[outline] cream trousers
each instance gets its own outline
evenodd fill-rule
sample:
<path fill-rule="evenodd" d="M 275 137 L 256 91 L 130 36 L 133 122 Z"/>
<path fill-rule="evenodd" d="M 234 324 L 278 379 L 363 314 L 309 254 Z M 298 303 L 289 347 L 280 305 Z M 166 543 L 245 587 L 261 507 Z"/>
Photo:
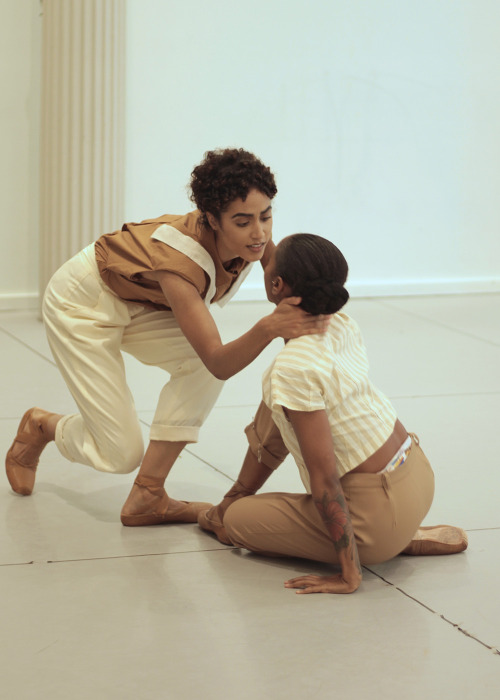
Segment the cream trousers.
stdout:
<path fill-rule="evenodd" d="M 161 391 L 150 433 L 151 440 L 196 442 L 200 428 L 216 401 L 224 384 L 207 370 L 181 331 L 171 311 L 154 309 L 121 300 L 103 283 L 98 271 L 92 244 L 62 266 L 51 279 L 44 297 L 43 316 L 49 343 L 59 369 L 79 409 L 79 414 L 66 416 L 58 422 L 55 444 L 67 459 L 91 466 L 100 471 L 126 473 L 134 470 L 141 462 L 144 450 L 142 435 L 132 396 L 126 381 L 122 351 L 129 353 L 145 364 L 160 367 L 171 376 Z"/>

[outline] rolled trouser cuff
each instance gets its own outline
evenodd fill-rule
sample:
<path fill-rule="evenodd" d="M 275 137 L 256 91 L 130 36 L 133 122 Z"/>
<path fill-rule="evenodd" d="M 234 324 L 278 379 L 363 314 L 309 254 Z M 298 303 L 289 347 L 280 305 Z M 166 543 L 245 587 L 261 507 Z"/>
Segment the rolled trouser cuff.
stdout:
<path fill-rule="evenodd" d="M 194 443 L 198 442 L 200 428 L 195 426 L 168 426 L 156 425 L 152 424 L 150 431 L 150 440 L 161 441 Z"/>
<path fill-rule="evenodd" d="M 271 412 L 264 402 L 261 402 L 254 419 L 245 429 L 250 449 L 258 461 L 262 463 L 270 469 L 276 469 L 284 460 L 289 453 L 283 441 L 280 433 L 272 418 Z"/>

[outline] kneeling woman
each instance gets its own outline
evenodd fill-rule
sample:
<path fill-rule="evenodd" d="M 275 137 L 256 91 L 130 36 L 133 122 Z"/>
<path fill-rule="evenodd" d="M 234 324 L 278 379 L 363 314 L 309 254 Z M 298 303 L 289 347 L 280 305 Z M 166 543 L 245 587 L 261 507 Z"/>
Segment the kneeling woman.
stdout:
<path fill-rule="evenodd" d="M 52 278 L 45 295 L 43 310 L 48 339 L 57 364 L 80 412 L 65 416 L 36 408 L 26 411 L 6 459 L 6 472 L 13 491 L 23 495 L 32 494 L 40 453 L 51 440 L 67 459 L 110 473 L 128 473 L 141 467 L 121 514 L 122 524 L 129 526 L 196 521 L 199 510 L 211 504 L 179 501 L 169 498 L 164 488 L 165 478 L 186 444 L 197 440 L 199 430 L 218 397 L 224 381 L 251 363 L 274 337 L 318 332 L 327 321 L 299 310 L 290 299 L 231 343 L 223 344 L 208 307 L 215 302 L 223 304 L 229 300 L 254 262 L 260 261 L 264 268 L 272 248 L 272 201 L 277 191 L 273 173 L 254 155 L 240 148 L 209 151 L 191 174 L 191 191 L 197 210 L 182 216 L 170 215 L 124 225 L 121 230 L 104 235 L 62 266 Z M 161 391 L 145 455 L 141 427 L 126 379 L 122 352 L 128 352 L 147 365 L 161 368 L 171 376 Z"/>
<path fill-rule="evenodd" d="M 312 314 L 333 314 L 327 332 L 289 340 L 263 378 L 263 399 L 254 423 L 246 429 L 251 445 L 237 481 L 219 505 L 199 514 L 199 525 L 216 533 L 220 540 L 262 554 L 301 557 L 341 566 L 341 573 L 325 576 L 302 576 L 286 582 L 285 586 L 305 592 L 351 593 L 361 585 L 361 565 L 383 562 L 405 551 L 411 554 L 438 554 L 462 551 L 468 545 L 464 531 L 448 526 L 418 529 L 433 501 L 434 475 L 416 436 L 406 431 L 389 400 L 369 380 L 366 353 L 357 324 L 341 310 L 350 296 L 344 286 L 349 268 L 342 254 L 329 240 L 310 234 L 296 234 L 280 242 L 265 272 L 267 297 L 276 304 L 290 296 L 302 297 L 302 308 Z M 308 494 L 268 493 L 253 496 L 289 451 L 295 459 Z"/>

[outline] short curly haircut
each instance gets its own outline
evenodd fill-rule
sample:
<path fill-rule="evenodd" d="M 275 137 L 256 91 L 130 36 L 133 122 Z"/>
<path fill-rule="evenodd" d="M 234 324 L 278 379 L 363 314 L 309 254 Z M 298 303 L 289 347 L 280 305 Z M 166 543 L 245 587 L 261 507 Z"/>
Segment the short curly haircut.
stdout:
<path fill-rule="evenodd" d="M 220 216 L 228 207 L 232 201 L 239 198 L 245 200 L 250 190 L 255 189 L 263 193 L 271 199 L 276 195 L 277 189 L 274 176 L 269 167 L 265 166 L 255 155 L 243 149 L 232 149 L 228 148 L 214 150 L 206 152 L 203 161 L 193 169 L 189 185 L 191 190 L 190 198 L 201 212 L 201 223 L 208 226 L 207 212 L 211 214 L 220 220 Z"/>

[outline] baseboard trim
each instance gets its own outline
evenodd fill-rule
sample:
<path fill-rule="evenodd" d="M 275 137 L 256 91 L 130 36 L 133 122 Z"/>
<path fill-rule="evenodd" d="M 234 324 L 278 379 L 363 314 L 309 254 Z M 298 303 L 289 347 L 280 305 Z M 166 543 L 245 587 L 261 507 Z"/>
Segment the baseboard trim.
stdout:
<path fill-rule="evenodd" d="M 390 281 L 348 282 L 346 286 L 352 298 L 367 298 L 409 296 L 473 294 L 482 293 L 500 293 L 500 278 L 485 278 L 483 279 L 428 280 Z M 234 301 L 265 301 L 264 285 L 254 283 L 253 284 L 243 285 L 234 297 Z"/>
<path fill-rule="evenodd" d="M 34 292 L 35 293 L 17 294 L 0 294 L 0 311 L 31 310 L 37 310 L 39 307 L 39 294 Z"/>
<path fill-rule="evenodd" d="M 489 293 L 500 293 L 500 278 L 484 278 L 482 279 L 428 280 L 393 281 L 385 282 L 377 281 L 348 283 L 347 287 L 352 298 L 366 298 L 408 296 L 445 295 Z M 21 294 L 0 294 L 0 311 L 23 310 L 39 310 L 39 296 L 37 292 Z M 244 283 L 234 297 L 234 301 L 264 301 L 266 297 L 263 284 L 249 283 Z"/>

